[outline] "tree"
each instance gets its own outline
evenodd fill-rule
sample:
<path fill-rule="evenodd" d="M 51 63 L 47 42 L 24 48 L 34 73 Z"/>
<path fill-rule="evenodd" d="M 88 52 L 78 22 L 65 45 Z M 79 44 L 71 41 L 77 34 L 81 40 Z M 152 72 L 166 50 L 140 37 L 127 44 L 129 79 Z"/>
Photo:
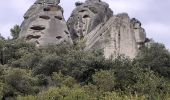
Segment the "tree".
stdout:
<path fill-rule="evenodd" d="M 11 36 L 14 38 L 12 39 L 17 39 L 19 36 L 19 34 L 21 30 L 19 25 L 15 25 L 11 30 L 10 28 Z"/>
<path fill-rule="evenodd" d="M 5 78 L 5 82 L 9 85 L 15 90 L 18 92 L 25 94 L 30 94 L 34 92 L 33 89 L 33 85 L 32 87 L 33 80 L 27 71 L 28 70 L 16 69 L 10 69 L 6 72 L 8 73 L 3 77 Z"/>
<path fill-rule="evenodd" d="M 135 63 L 141 67 L 144 68 L 148 68 L 152 70 L 162 76 L 167 77 L 170 79 L 170 53 L 165 47 L 163 44 L 156 43 L 152 43 L 150 47 L 144 47 L 138 55 L 139 56 L 135 59 L 134 63 Z"/>
<path fill-rule="evenodd" d="M 108 71 L 102 71 L 95 73 L 93 76 L 93 80 L 98 89 L 102 91 L 108 92 L 109 90 L 109 92 L 113 90 L 115 83 L 115 81 L 114 72 Z"/>
<path fill-rule="evenodd" d="M 1 34 L 0 32 L 0 40 L 5 40 L 5 39 Z"/>

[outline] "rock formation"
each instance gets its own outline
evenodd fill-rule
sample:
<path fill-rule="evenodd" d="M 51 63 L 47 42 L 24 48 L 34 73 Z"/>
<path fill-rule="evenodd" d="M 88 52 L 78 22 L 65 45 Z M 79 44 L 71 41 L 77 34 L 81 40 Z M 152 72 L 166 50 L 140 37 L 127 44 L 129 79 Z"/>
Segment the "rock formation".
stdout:
<path fill-rule="evenodd" d="M 74 42 L 75 42 L 80 39 L 84 39 L 86 46 L 85 50 L 98 49 L 104 50 L 104 54 L 106 58 L 108 58 L 112 56 L 115 57 L 122 55 L 129 56 L 127 57 L 133 58 L 135 57 L 139 49 L 145 44 L 146 38 L 145 30 L 141 27 L 141 23 L 136 19 L 134 18 L 130 19 L 128 15 L 129 14 L 124 13 L 116 15 L 114 15 L 109 7 L 109 5 L 105 3 L 100 0 L 86 0 L 86 2 L 81 4 L 82 5 L 78 5 L 72 13 L 67 23 L 71 35 Z"/>
<path fill-rule="evenodd" d="M 113 12 L 112 11 L 109 7 L 108 4 L 104 3 L 99 0 L 88 0 L 84 3 L 81 3 L 83 4 L 77 6 L 71 15 L 67 22 L 67 24 L 69 28 L 69 30 L 71 34 L 72 39 L 75 41 L 76 41 L 81 38 L 82 38 L 88 34 L 90 32 L 95 29 L 96 26 L 102 23 L 106 23 L 109 18 L 113 16 Z"/>
<path fill-rule="evenodd" d="M 132 19 L 125 13 L 114 15 L 112 10 L 110 9 L 108 4 L 99 0 L 86 0 L 84 3 L 80 2 L 76 2 L 76 7 L 73 11 L 66 24 L 63 15 L 63 9 L 58 4 L 61 2 L 58 0 L 37 0 L 34 5 L 30 8 L 24 16 L 25 20 L 21 26 L 21 30 L 20 37 L 25 37 L 27 41 L 33 41 L 40 45 L 46 45 L 52 43 L 59 44 L 65 42 L 72 44 L 74 41 L 74 44 L 78 43 L 80 39 L 81 40 L 85 41 L 85 46 L 86 44 L 85 50 L 94 50 L 98 49 L 103 50 L 104 54 L 106 58 L 110 58 L 111 56 L 116 57 L 120 55 L 124 55 L 131 58 L 134 58 L 142 46 L 144 46 L 147 41 L 145 30 L 141 27 L 141 23 L 137 19 L 133 18 Z"/>
<path fill-rule="evenodd" d="M 24 19 L 25 19 L 22 24 L 21 27 L 20 37 L 23 38 L 23 37 L 29 42 L 36 42 L 37 46 L 42 45 L 40 46 L 51 44 L 59 44 L 65 42 L 72 44 L 72 40 L 70 36 L 70 34 L 67 27 L 66 22 L 63 16 L 63 11 L 62 7 L 58 5 L 60 2 L 60 0 L 37 0 L 24 15 Z"/>

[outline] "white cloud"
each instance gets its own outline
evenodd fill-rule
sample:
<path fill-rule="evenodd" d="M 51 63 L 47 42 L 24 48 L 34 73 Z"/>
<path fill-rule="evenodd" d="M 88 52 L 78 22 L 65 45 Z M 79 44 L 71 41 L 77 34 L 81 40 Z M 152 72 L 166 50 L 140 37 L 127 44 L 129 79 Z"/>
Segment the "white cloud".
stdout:
<path fill-rule="evenodd" d="M 3 31 L 3 34 L 1 33 L 2 36 L 9 37 L 10 35 L 9 28 L 13 25 L 8 24 L 2 25 L 0 24 L 1 29 L 0 30 L 2 33 Z M 4 35 L 4 33 L 5 33 L 5 34 Z"/>
<path fill-rule="evenodd" d="M 116 13 L 125 12 L 132 13 L 136 12 L 140 12 L 146 10 L 147 10 L 147 9 L 150 5 L 149 4 L 154 0 L 105 0 L 106 2 L 110 4 L 110 8 L 112 8 L 114 12 L 115 10 Z"/>
<path fill-rule="evenodd" d="M 64 16 L 66 20 L 67 20 L 75 7 L 75 2 L 79 1 L 83 1 L 82 2 L 86 0 L 61 0 L 60 6 L 61 5 L 64 9 Z"/>
<path fill-rule="evenodd" d="M 170 29 L 170 24 L 159 23 L 155 22 L 149 22 L 151 23 L 147 23 L 144 25 L 143 26 L 145 29 L 147 33 L 147 35 L 149 38 L 153 38 L 156 42 L 160 42 L 161 43 L 166 44 L 166 46 L 170 51 L 170 31 L 169 27 Z"/>
<path fill-rule="evenodd" d="M 1 0 L 0 6 L 0 10 L 1 14 L 0 19 L 0 33 L 5 37 L 9 37 L 10 35 L 10 28 L 11 28 L 16 24 L 21 24 L 21 23 L 23 19 L 23 17 L 22 17 L 27 9 L 28 9 L 33 2 L 29 0 L 14 0 L 6 1 L 8 0 L 3 0 L 2 2 Z"/>

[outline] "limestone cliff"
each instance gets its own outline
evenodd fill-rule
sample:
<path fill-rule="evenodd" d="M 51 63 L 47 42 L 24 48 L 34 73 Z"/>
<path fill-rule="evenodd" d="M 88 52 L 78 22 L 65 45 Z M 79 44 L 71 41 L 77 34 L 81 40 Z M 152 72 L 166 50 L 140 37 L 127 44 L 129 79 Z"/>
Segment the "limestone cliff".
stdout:
<path fill-rule="evenodd" d="M 59 44 L 65 42 L 72 44 L 72 40 L 70 36 L 70 34 L 67 27 L 66 22 L 63 16 L 63 11 L 62 7 L 58 5 L 60 2 L 60 0 L 37 0 L 24 15 L 24 20 L 21 26 L 20 38 L 24 37 L 28 42 L 36 42 L 37 46 L 42 45 L 55 44 Z"/>
<path fill-rule="evenodd" d="M 85 50 L 89 50 L 98 49 L 103 50 L 105 57 L 108 58 L 112 56 L 116 57 L 120 55 L 124 55 L 131 58 L 134 58 L 142 46 L 144 46 L 147 40 L 145 30 L 141 27 L 141 23 L 137 19 L 133 18 L 132 19 L 125 13 L 114 15 L 112 10 L 110 9 L 108 4 L 99 0 L 87 0 L 83 3 L 79 2 L 76 3 L 76 7 L 73 11 L 67 22 L 64 20 L 62 7 L 58 5 L 60 2 L 60 0 L 37 0 L 32 7 L 28 10 L 24 16 L 25 20 L 21 26 L 21 30 L 20 37 L 24 37 L 28 41 L 35 42 L 39 45 L 55 44 L 59 44 L 65 42 L 72 44 L 75 44 L 81 40 L 85 41 L 85 46 L 86 44 Z"/>

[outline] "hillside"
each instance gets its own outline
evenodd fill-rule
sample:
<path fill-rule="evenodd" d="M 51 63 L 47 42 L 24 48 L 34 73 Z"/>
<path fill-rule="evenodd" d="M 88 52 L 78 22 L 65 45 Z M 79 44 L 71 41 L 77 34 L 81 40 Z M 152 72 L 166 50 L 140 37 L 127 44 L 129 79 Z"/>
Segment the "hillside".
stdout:
<path fill-rule="evenodd" d="M 0 99 L 5 100 L 11 98 L 19 100 L 96 100 L 94 99 L 103 100 L 148 100 L 165 100 L 169 99 L 170 87 L 169 81 L 170 77 L 170 53 L 162 44 L 154 43 L 148 47 L 144 47 L 135 59 L 132 60 L 125 57 L 121 56 L 115 59 L 105 59 L 103 55 L 102 51 L 84 51 L 84 48 L 81 43 L 74 46 L 64 45 L 66 44 L 58 45 L 50 45 L 45 47 L 39 48 L 36 47 L 35 44 L 29 44 L 21 40 L 0 40 L 0 48 L 1 52 L 0 59 L 1 63 L 0 68 Z"/>
<path fill-rule="evenodd" d="M 115 15 L 111 9 L 110 9 L 108 4 L 100 0 L 86 0 L 84 3 L 76 1 L 75 8 L 67 21 L 65 21 L 62 8 L 59 4 L 61 0 L 37 0 L 28 10 L 24 16 L 24 20 L 21 26 L 16 25 L 11 30 L 12 39 L 6 39 L 0 36 L 0 99 L 3 100 L 170 100 L 170 53 L 163 44 L 154 42 L 147 38 L 145 31 L 142 27 L 140 21 L 135 18 L 130 18 L 128 14 L 124 13 Z"/>

